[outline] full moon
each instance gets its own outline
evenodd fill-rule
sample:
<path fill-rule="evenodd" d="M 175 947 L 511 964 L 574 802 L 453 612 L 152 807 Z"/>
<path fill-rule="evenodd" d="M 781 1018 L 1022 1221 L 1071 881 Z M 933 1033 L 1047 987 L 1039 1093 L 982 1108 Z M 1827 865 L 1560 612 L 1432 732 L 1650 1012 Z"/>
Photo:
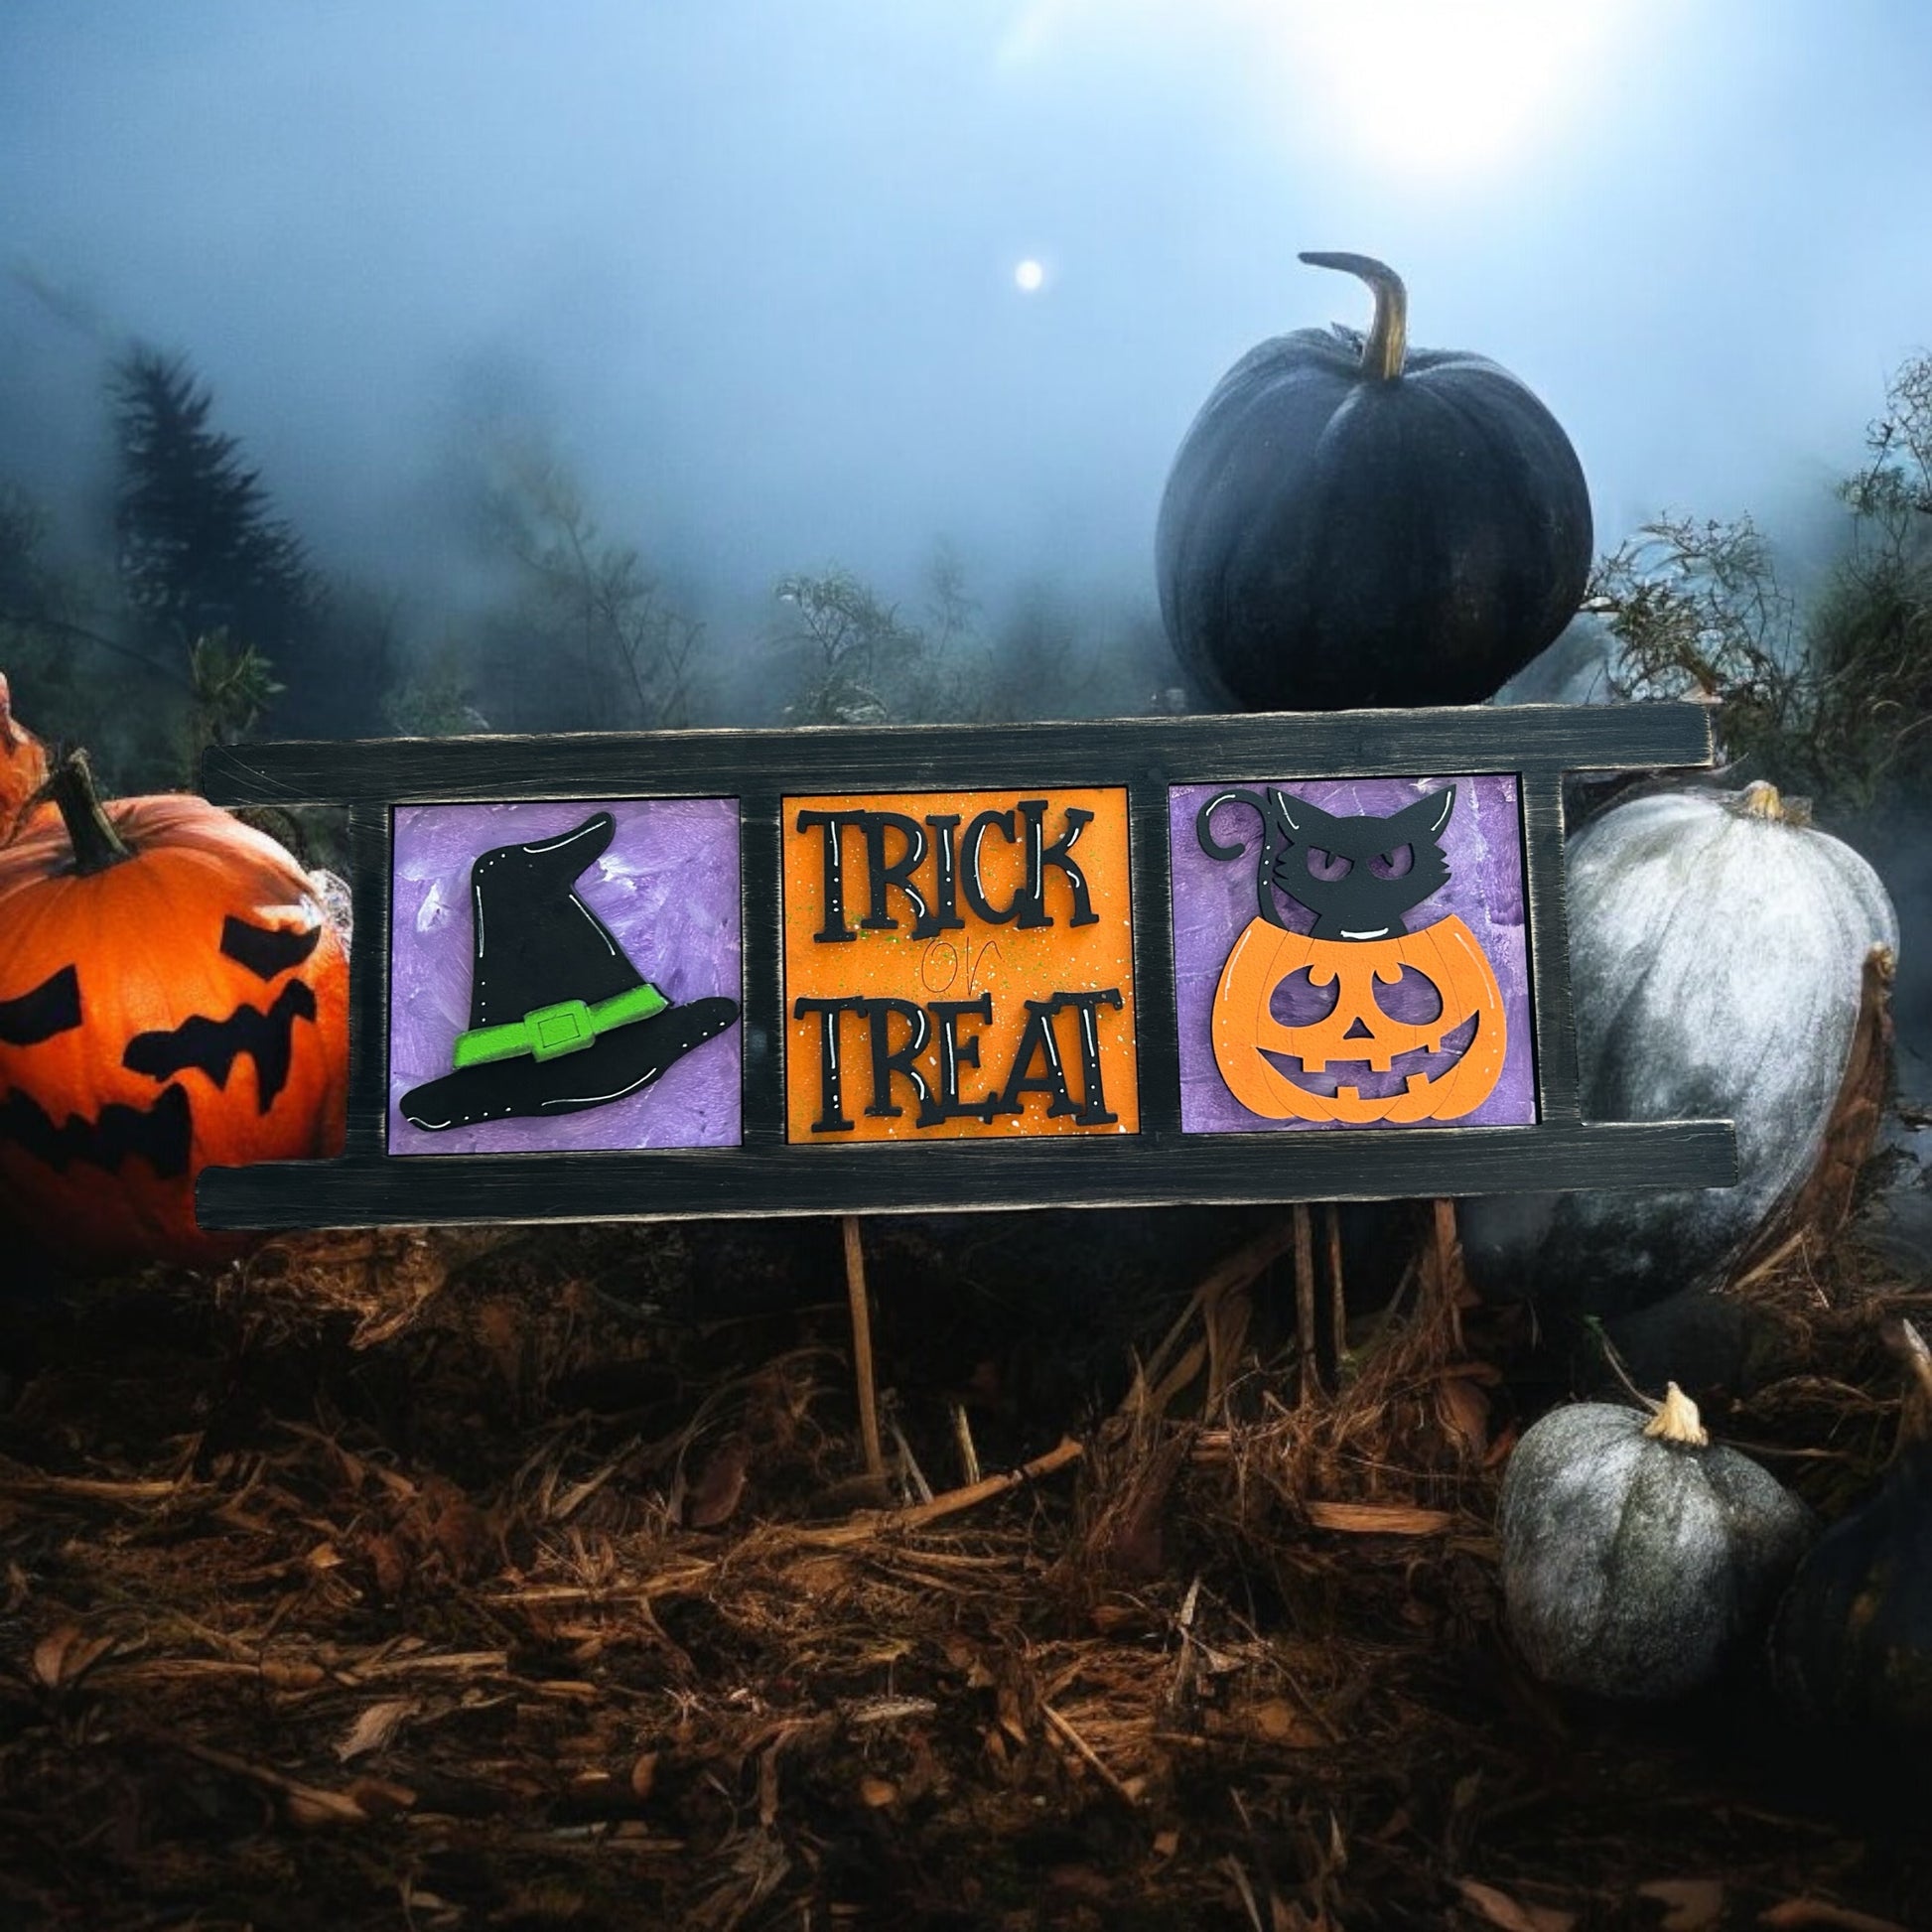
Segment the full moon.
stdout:
<path fill-rule="evenodd" d="M 1042 287 L 1045 277 L 1043 265 L 1035 258 L 1027 258 L 1018 263 L 1014 271 L 1014 282 L 1021 291 L 1029 294 L 1036 292 Z"/>

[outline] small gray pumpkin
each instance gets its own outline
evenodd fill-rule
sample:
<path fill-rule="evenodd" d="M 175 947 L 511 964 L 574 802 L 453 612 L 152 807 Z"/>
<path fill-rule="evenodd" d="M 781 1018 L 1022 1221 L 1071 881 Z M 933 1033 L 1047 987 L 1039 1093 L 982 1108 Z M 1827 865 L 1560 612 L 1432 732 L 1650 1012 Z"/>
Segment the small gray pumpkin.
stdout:
<path fill-rule="evenodd" d="M 1654 1700 L 1684 1693 L 1715 1676 L 1738 1638 L 1754 1626 L 1804 1552 L 1812 1533 L 1812 1513 L 1760 1466 L 1735 1450 L 1711 1446 L 1695 1405 L 1672 1383 L 1655 1418 L 1608 1404 L 1572 1404 L 1552 1412 L 1528 1430 L 1509 1459 L 1500 1500 L 1503 1592 L 1510 1631 L 1533 1672 L 1546 1681 L 1610 1697 Z"/>

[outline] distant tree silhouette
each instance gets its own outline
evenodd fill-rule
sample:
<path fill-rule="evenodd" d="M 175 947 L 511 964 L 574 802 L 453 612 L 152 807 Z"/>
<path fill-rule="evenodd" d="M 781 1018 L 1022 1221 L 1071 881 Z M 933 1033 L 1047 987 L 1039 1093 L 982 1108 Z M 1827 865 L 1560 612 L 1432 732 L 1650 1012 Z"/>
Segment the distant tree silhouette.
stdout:
<path fill-rule="evenodd" d="M 1918 811 L 1932 786 L 1932 354 L 1909 357 L 1887 383 L 1885 414 L 1867 430 L 1868 463 L 1838 486 L 1849 515 L 1841 556 L 1806 600 L 1795 598 L 1781 580 L 1772 548 L 1747 516 L 1725 522 L 1668 514 L 1650 522 L 1597 564 L 1584 609 L 1604 618 L 1611 633 L 1610 690 L 1621 698 L 1698 696 L 1719 699 L 1724 751 L 1792 788 L 1804 788 L 1829 812 L 1874 818 L 1908 805 Z"/>
<path fill-rule="evenodd" d="M 676 609 L 636 546 L 608 538 L 568 467 L 542 434 L 492 432 L 483 440 L 479 527 L 491 563 L 506 567 L 506 602 L 480 621 L 476 676 L 478 702 L 499 728 L 519 731 L 683 728 L 703 720 L 710 702 L 705 627 Z M 467 679 L 458 711 L 470 704 Z"/>
<path fill-rule="evenodd" d="M 107 574 L 56 559 L 51 548 L 52 518 L 44 505 L 15 483 L 0 482 L 0 668 L 10 676 L 16 713 L 46 741 L 85 745 L 96 759 L 96 772 L 119 791 L 180 783 L 183 772 L 177 738 L 193 690 L 187 662 L 159 662 L 106 628 L 119 628 L 118 616 L 98 609 Z"/>
<path fill-rule="evenodd" d="M 992 633 L 988 704 L 982 715 L 990 722 L 1141 715 L 1182 708 L 1181 675 L 1151 600 L 1097 604 L 1040 579 L 1021 586 Z"/>
<path fill-rule="evenodd" d="M 120 476 L 115 505 L 118 569 L 124 593 L 150 647 L 161 654 L 190 650 L 204 636 L 224 630 L 236 648 L 251 648 L 279 666 L 300 653 L 314 631 L 320 593 L 302 543 L 289 525 L 276 516 L 257 471 L 246 465 L 237 440 L 210 427 L 212 396 L 182 357 L 137 345 L 115 362 L 111 381 Z"/>
<path fill-rule="evenodd" d="M 941 541 L 926 566 L 927 624 L 910 621 L 854 573 L 836 565 L 816 574 L 796 574 L 779 580 L 774 593 L 788 614 L 767 639 L 767 655 L 784 723 L 804 724 L 961 721 L 1003 723 L 1039 719 L 1141 714 L 1177 708 L 1179 672 L 1156 613 L 1145 604 L 1101 609 L 1037 583 L 1025 588 L 1008 615 L 986 627 L 957 554 Z"/>
<path fill-rule="evenodd" d="M 934 715 L 932 657 L 924 631 L 901 621 L 897 612 L 851 572 L 835 565 L 822 573 L 786 576 L 773 592 L 790 617 L 771 640 L 784 676 L 793 693 L 782 714 L 786 722 L 805 725 L 922 722 Z"/>

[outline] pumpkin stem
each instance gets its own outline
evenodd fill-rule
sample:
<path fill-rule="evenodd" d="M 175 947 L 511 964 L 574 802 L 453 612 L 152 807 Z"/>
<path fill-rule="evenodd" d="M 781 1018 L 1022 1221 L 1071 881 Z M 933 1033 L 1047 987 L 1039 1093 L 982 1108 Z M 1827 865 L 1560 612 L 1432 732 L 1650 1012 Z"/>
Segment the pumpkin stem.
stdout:
<path fill-rule="evenodd" d="M 1769 780 L 1752 780 L 1737 798 L 1735 808 L 1742 815 L 1788 824 L 1800 828 L 1811 825 L 1811 801 L 1807 798 L 1783 794 Z"/>
<path fill-rule="evenodd" d="M 1406 355 L 1407 332 L 1407 292 L 1401 277 L 1385 264 L 1373 258 L 1349 252 L 1302 252 L 1298 258 L 1306 264 L 1350 273 L 1367 283 L 1374 295 L 1374 316 L 1364 343 L 1360 366 L 1363 374 L 1373 379 L 1392 380 L 1401 375 Z"/>
<path fill-rule="evenodd" d="M 74 875 L 80 877 L 92 876 L 136 856 L 133 850 L 124 842 L 102 808 L 85 752 L 75 749 L 63 758 L 29 805 L 50 799 L 60 810 L 74 857 Z"/>
<path fill-rule="evenodd" d="M 1665 1397 L 1656 1414 L 1643 1430 L 1644 1436 L 1655 1440 L 1701 1448 L 1709 1445 L 1709 1435 L 1702 1425 L 1698 1407 L 1674 1381 L 1667 1384 Z"/>

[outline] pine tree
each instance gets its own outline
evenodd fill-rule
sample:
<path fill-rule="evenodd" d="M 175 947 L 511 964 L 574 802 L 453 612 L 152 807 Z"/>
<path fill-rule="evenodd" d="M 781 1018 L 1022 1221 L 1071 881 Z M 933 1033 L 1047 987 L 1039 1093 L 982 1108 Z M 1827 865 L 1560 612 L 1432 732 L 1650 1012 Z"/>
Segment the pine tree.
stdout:
<path fill-rule="evenodd" d="M 112 382 L 120 474 L 115 515 L 119 571 L 126 598 L 154 646 L 191 650 L 197 639 L 224 630 L 235 647 L 252 647 L 273 660 L 300 645 L 316 617 L 317 587 L 301 542 L 287 523 L 276 517 L 257 472 L 246 465 L 236 440 L 209 427 L 212 396 L 182 358 L 138 345 L 116 362 Z"/>

